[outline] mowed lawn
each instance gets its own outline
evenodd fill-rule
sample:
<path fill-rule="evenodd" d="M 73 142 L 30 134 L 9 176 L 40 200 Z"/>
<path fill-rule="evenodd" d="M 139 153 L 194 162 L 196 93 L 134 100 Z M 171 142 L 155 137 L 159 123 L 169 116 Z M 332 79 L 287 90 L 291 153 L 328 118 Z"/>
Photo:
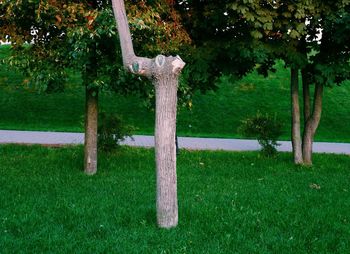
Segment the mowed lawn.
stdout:
<path fill-rule="evenodd" d="M 280 62 L 277 66 L 278 71 L 265 78 L 253 73 L 241 80 L 234 83 L 229 82 L 225 77 L 218 84 L 219 88 L 218 92 L 209 92 L 204 95 L 199 93 L 194 96 L 192 110 L 179 109 L 177 130 L 179 135 L 186 136 L 219 137 L 242 137 L 237 130 L 243 119 L 255 115 L 257 111 L 276 115 L 283 123 L 284 133 L 281 138 L 286 140 L 290 139 L 290 104 L 289 73 Z M 73 71 L 65 93 L 55 94 L 39 94 L 34 90 L 27 87 L 26 78 L 0 64 L 0 129 L 37 130 L 64 131 L 83 132 L 84 98 L 84 90 L 81 86 L 81 80 L 78 74 Z M 325 89 L 324 104 L 324 109 L 319 129 L 316 136 L 317 141 L 329 141 L 350 142 L 350 81 L 342 86 Z M 100 97 L 100 110 L 120 114 L 127 124 L 135 125 L 138 134 L 153 134 L 154 128 L 154 112 L 144 107 L 143 101 L 136 97 L 127 97 L 103 92 Z M 7 58 L 10 52 L 8 46 L 1 46 L 0 51 L 0 58 Z"/>
<path fill-rule="evenodd" d="M 83 147 L 49 148 L 34 146 L 9 146 L 0 146 L 0 253 L 211 253 L 350 253 L 350 156 L 315 155 L 313 168 L 293 167 L 290 154 L 279 154 L 277 159 L 260 158 L 257 153 L 199 152 L 181 151 L 178 161 L 179 226 L 171 230 L 161 230 L 156 227 L 154 152 L 146 149 L 124 148 L 113 154 L 100 154 L 99 173 L 91 178 L 82 173 Z"/>

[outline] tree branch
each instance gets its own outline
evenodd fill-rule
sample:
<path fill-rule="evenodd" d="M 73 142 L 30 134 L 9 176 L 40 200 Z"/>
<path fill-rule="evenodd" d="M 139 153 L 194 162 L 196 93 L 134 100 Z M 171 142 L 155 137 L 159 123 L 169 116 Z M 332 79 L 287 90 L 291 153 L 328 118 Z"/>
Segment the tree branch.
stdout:
<path fill-rule="evenodd" d="M 123 61 L 127 61 L 128 59 L 132 59 L 136 57 L 134 51 L 129 27 L 126 13 L 125 8 L 124 1 L 120 0 L 112 0 L 112 5 L 117 25 L 118 31 L 121 47 L 123 59 Z"/>
<path fill-rule="evenodd" d="M 159 72 L 163 67 L 167 61 L 170 61 L 173 67 L 172 72 L 173 74 L 178 75 L 185 65 L 185 64 L 179 56 L 175 57 L 167 57 L 160 55 L 153 59 L 143 57 L 139 57 L 135 55 L 129 27 L 126 13 L 125 9 L 125 5 L 123 0 L 112 0 L 112 4 L 115 18 L 116 20 L 118 31 L 121 47 L 124 67 L 128 69 L 130 72 L 150 78 Z"/>

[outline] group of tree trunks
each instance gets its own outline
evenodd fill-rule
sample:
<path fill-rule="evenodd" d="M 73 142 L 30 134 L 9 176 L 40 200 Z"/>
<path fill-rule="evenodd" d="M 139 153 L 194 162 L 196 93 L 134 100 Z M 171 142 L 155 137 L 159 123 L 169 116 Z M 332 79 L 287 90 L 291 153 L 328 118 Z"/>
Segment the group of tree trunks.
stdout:
<path fill-rule="evenodd" d="M 313 107 L 311 107 L 310 86 L 304 77 L 302 78 L 303 94 L 303 105 L 304 127 L 303 136 L 301 136 L 301 118 L 299 100 L 299 70 L 291 67 L 291 87 L 292 121 L 292 132 L 291 134 L 292 138 L 292 142 L 294 161 L 295 164 L 312 165 L 312 149 L 314 137 L 321 118 L 322 108 L 323 88 L 323 84 L 316 84 L 313 101 Z M 303 77 L 303 70 L 302 72 L 301 71 Z"/>

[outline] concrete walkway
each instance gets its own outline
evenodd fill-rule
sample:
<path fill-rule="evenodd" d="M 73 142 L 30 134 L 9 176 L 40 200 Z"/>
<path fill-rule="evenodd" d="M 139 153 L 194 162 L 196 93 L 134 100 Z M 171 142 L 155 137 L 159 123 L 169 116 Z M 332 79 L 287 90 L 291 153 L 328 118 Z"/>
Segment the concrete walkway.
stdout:
<path fill-rule="evenodd" d="M 26 131 L 16 131 L 0 130 L 0 143 L 3 144 L 13 143 L 18 144 L 32 144 L 55 145 L 66 145 L 83 144 L 84 140 L 84 133 L 52 132 Z M 179 137 L 178 139 L 179 147 L 182 148 L 194 150 L 215 150 L 238 151 L 252 151 L 259 150 L 260 146 L 256 140 L 232 139 L 208 138 L 201 138 Z M 314 142 L 314 152 L 321 153 L 350 154 L 350 143 L 340 143 Z M 154 147 L 154 136 L 148 136 L 134 135 L 133 140 L 129 138 L 122 143 L 125 145 L 143 147 Z M 289 152 L 292 151 L 291 141 L 280 141 L 278 148 L 279 151 Z"/>

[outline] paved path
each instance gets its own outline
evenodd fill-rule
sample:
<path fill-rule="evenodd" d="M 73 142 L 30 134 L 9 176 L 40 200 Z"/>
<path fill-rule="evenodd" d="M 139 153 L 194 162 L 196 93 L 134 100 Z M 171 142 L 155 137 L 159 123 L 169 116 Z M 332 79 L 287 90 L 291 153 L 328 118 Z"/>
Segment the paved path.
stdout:
<path fill-rule="evenodd" d="M 84 137 L 83 133 L 51 132 L 25 131 L 14 131 L 0 130 L 0 143 L 34 144 L 55 145 L 83 144 Z M 260 146 L 257 141 L 253 140 L 233 139 L 205 138 L 201 138 L 179 137 L 178 140 L 180 148 L 199 150 L 215 150 L 238 151 L 250 151 L 259 150 Z M 314 152 L 323 153 L 350 154 L 350 143 L 338 143 L 316 142 L 314 144 Z M 132 137 L 135 140 L 129 139 L 125 140 L 123 144 L 132 146 L 147 147 L 154 147 L 154 140 L 153 136 L 146 136 L 136 135 Z M 280 151 L 292 151 L 291 142 L 285 141 L 280 141 L 278 149 Z"/>

